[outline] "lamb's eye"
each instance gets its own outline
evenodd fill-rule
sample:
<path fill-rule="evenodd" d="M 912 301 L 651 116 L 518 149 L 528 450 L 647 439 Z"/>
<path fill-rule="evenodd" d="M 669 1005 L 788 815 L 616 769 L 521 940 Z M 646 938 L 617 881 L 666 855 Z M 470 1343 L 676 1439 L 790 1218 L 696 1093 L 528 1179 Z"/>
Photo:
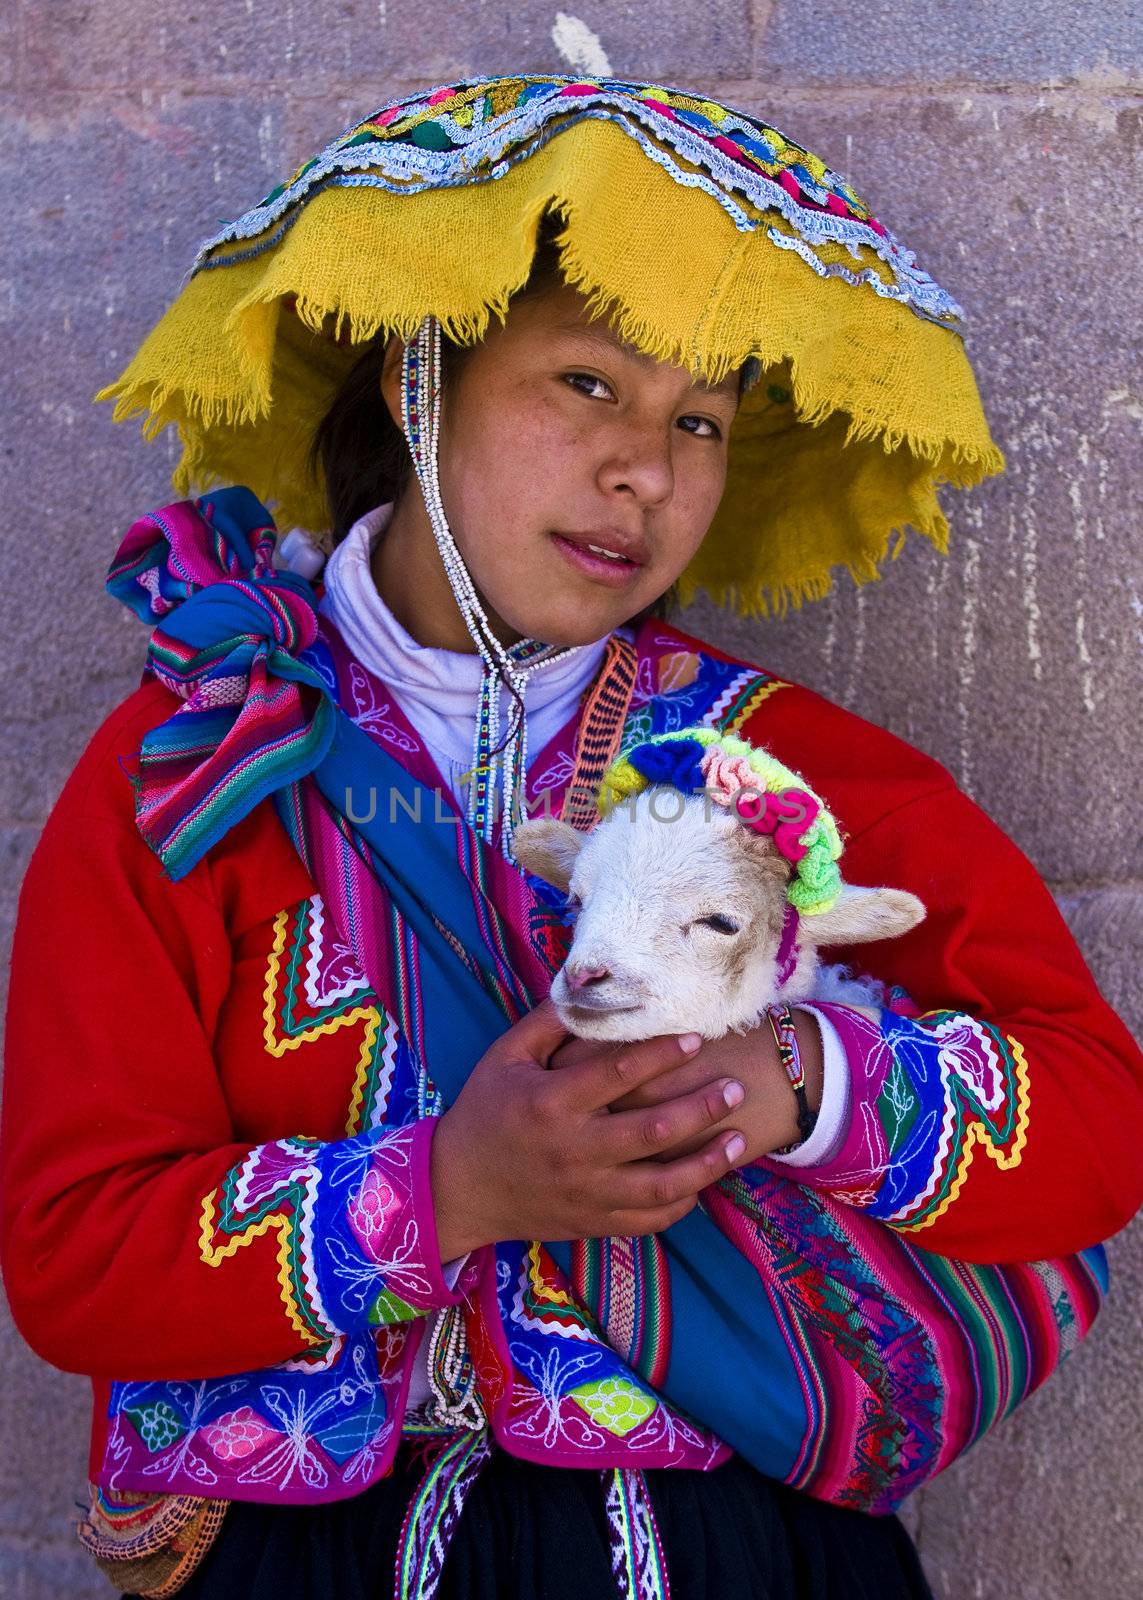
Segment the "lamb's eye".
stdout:
<path fill-rule="evenodd" d="M 726 915 L 717 913 L 697 919 L 698 923 L 720 933 L 730 935 L 739 932 L 739 925 L 734 919 Z"/>
<path fill-rule="evenodd" d="M 569 912 L 578 913 L 582 908 L 582 903 L 579 897 L 573 894 L 566 895 L 566 908 Z"/>

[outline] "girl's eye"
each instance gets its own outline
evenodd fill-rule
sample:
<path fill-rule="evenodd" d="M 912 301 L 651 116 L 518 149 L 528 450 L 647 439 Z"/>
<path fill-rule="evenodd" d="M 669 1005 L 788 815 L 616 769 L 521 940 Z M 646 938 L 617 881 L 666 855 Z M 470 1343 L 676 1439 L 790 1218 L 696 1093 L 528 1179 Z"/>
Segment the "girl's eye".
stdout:
<path fill-rule="evenodd" d="M 692 415 L 686 415 L 678 419 L 678 426 L 697 437 L 721 439 L 722 433 L 719 427 L 711 419 Z"/>
<path fill-rule="evenodd" d="M 731 935 L 739 932 L 739 924 L 732 918 L 723 914 L 713 914 L 697 919 L 698 923 L 722 934 Z"/>
<path fill-rule="evenodd" d="M 614 397 L 614 393 L 608 383 L 599 376 L 588 373 L 571 372 L 564 375 L 564 381 L 571 387 L 591 398 L 605 399 Z M 677 425 L 684 431 L 701 438 L 722 439 L 722 430 L 711 418 L 688 414 L 678 419 Z"/>
<path fill-rule="evenodd" d="M 613 395 L 610 387 L 603 379 L 593 374 L 573 372 L 565 375 L 565 381 L 580 392 L 594 398 L 605 398 Z"/>

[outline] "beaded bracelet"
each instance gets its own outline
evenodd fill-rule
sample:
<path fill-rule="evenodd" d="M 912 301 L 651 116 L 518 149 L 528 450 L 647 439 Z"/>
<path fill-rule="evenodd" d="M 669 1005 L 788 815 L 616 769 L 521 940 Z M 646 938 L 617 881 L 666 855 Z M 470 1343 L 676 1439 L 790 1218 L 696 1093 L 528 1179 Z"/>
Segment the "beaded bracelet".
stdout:
<path fill-rule="evenodd" d="M 809 1138 L 816 1124 L 817 1114 L 809 1106 L 805 1086 L 805 1079 L 791 1007 L 785 1004 L 773 1004 L 766 1007 L 766 1013 L 777 1047 L 779 1056 L 797 1100 L 798 1110 L 797 1119 L 801 1139 L 770 1153 L 774 1155 L 785 1155 L 796 1149 Z"/>

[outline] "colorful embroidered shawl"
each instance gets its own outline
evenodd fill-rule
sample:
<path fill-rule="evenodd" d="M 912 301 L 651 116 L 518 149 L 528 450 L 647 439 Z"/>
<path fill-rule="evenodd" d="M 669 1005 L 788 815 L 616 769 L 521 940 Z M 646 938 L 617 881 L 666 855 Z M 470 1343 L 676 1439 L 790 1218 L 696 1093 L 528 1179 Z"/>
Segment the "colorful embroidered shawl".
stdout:
<path fill-rule="evenodd" d="M 408 1372 L 407 1327 L 424 1291 L 407 1259 L 370 1250 L 370 1218 L 409 1186 L 410 1153 L 426 1118 L 447 1106 L 490 1041 L 541 998 L 567 944 L 557 897 L 481 842 L 459 817 L 442 826 L 411 822 L 437 804 L 426 783 L 343 709 L 351 661 L 317 616 L 310 586 L 273 570 L 274 525 L 249 490 L 231 489 L 155 512 L 132 527 L 112 568 L 108 587 L 156 628 L 147 667 L 185 697 L 179 712 L 145 738 L 135 779 L 138 826 L 174 877 L 186 872 L 226 830 L 270 794 L 331 918 L 379 997 L 392 1031 L 385 1091 L 361 1120 L 364 1133 L 330 1144 L 299 1138 L 258 1147 L 227 1181 L 217 1224 L 264 1209 L 291 1183 L 308 1220 L 294 1308 L 302 1355 L 279 1369 L 202 1382 L 116 1384 L 111 1441 L 116 1486 L 262 1499 L 324 1499 L 355 1492 L 387 1471 L 401 1431 Z M 550 1464 L 623 1468 L 714 1465 L 732 1447 L 765 1473 L 837 1504 L 887 1513 L 1037 1387 L 1090 1325 L 1106 1283 L 1103 1250 L 1032 1266 L 972 1267 L 926 1253 L 873 1218 L 762 1164 L 738 1171 L 660 1238 L 500 1243 L 470 1265 L 458 1358 L 441 1364 L 439 1381 L 513 1453 Z M 767 689 L 765 674 L 710 655 L 684 694 L 650 692 L 656 625 L 645 625 L 629 665 L 637 681 L 622 744 L 697 722 L 733 730 Z M 235 1465 L 223 1450 L 238 1417 L 248 1446 Z M 473 1463 L 470 1449 L 454 1452 L 458 1474 Z"/>

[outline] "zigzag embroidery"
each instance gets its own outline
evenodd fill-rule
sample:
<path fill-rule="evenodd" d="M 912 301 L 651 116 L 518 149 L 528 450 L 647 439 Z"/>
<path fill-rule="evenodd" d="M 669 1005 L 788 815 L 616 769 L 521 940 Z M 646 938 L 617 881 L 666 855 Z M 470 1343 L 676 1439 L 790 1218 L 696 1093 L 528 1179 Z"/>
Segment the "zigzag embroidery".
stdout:
<path fill-rule="evenodd" d="M 310 1010 L 316 1013 L 356 995 L 360 995 L 369 989 L 368 981 L 353 962 L 352 952 L 337 939 L 334 931 L 326 929 L 323 898 L 316 894 L 301 906 L 302 917 L 307 923 L 308 953 L 305 965 L 304 991 Z M 332 947 L 332 968 L 336 971 L 337 959 L 341 959 L 343 966 L 341 978 L 331 984 L 330 968 L 323 969 L 327 940 Z"/>
<path fill-rule="evenodd" d="M 310 1345 L 324 1344 L 339 1332 L 328 1320 L 320 1295 L 313 1261 L 312 1240 L 317 1187 L 320 1174 L 312 1159 L 313 1147 L 301 1139 L 286 1139 L 257 1147 L 227 1174 L 222 1184 L 222 1212 L 220 1224 L 217 1205 L 220 1188 L 212 1189 L 203 1201 L 199 1242 L 200 1259 L 213 1268 L 235 1255 L 238 1249 L 275 1230 L 278 1235 L 278 1279 L 287 1316 L 297 1333 Z M 282 1170 L 281 1154 L 295 1157 Z M 256 1193 L 259 1179 L 265 1186 L 261 1194 Z"/>
<path fill-rule="evenodd" d="M 547 1331 L 593 1343 L 597 1335 L 588 1325 L 588 1318 L 571 1296 L 545 1277 L 541 1259 L 542 1244 L 534 1240 L 529 1246 L 513 1299 L 513 1313 L 522 1326 L 543 1327 Z"/>
<path fill-rule="evenodd" d="M 383 1010 L 375 1012 L 376 1022 L 368 1024 L 356 1068 L 345 1132 L 349 1136 L 365 1129 L 373 1129 L 385 1121 L 394 1075 L 400 1039 L 400 1031 L 394 1019 Z"/>
<path fill-rule="evenodd" d="M 321 1036 L 358 1023 L 365 1023 L 355 1069 L 345 1133 L 350 1134 L 383 1120 L 393 1074 L 399 1032 L 394 1022 L 377 1003 L 360 1003 L 315 1020 L 296 1031 L 280 1032 L 279 1019 L 285 1010 L 282 977 L 283 958 L 293 929 L 290 970 L 299 967 L 304 927 L 308 919 L 308 954 L 305 965 L 306 1000 L 320 1002 L 320 963 L 325 911 L 319 895 L 295 908 L 285 908 L 275 917 L 273 944 L 269 955 L 263 999 L 264 1040 L 266 1052 L 277 1058 Z M 343 1002 L 358 993 L 376 1000 L 363 977 L 356 989 L 348 984 L 336 991 L 336 1000 Z"/>
<path fill-rule="evenodd" d="M 964 1102 L 959 1089 L 965 1080 L 943 1050 L 939 1056 L 946 1096 L 941 1136 L 932 1176 L 924 1192 L 885 1219 L 904 1233 L 918 1232 L 932 1225 L 956 1200 L 964 1184 L 978 1145 L 1003 1171 L 1019 1166 L 1026 1143 L 1030 1104 L 1030 1085 L 1025 1053 L 1018 1039 L 1005 1035 L 1014 1069 L 1015 1091 L 1015 1120 L 1010 1143 L 998 1140 L 988 1122 L 978 1117 L 965 1123 Z M 944 1182 L 948 1182 L 946 1192 L 932 1210 L 920 1217 Z M 950 1177 L 950 1156 L 955 1145 L 958 1154 Z M 973 1019 L 957 1018 L 974 1026 Z M 919 1216 L 919 1221 L 903 1220 Z"/>
<path fill-rule="evenodd" d="M 277 1232 L 278 1279 L 283 1304 L 293 1329 L 311 1346 L 324 1346 L 340 1332 L 330 1322 L 322 1302 L 313 1261 L 313 1235 L 319 1173 L 310 1143 L 301 1138 L 281 1140 L 254 1148 L 203 1201 L 198 1249 L 203 1262 L 215 1268 L 253 1240 Z M 331 988 L 321 966 L 325 923 L 323 902 L 317 895 L 277 914 L 264 987 L 263 1034 L 266 1051 L 275 1057 L 347 1026 L 364 1023 L 346 1122 L 347 1136 L 383 1122 L 395 1071 L 400 1034 L 395 1021 L 377 1004 L 358 1004 L 316 1019 L 295 1031 L 279 1032 L 279 1015 L 287 1015 L 301 968 L 305 948 L 305 996 L 312 1009 L 372 993 L 364 979 L 349 973 Z M 282 994 L 282 967 L 292 929 L 294 935 L 288 960 L 288 994 Z"/>
<path fill-rule="evenodd" d="M 733 678 L 710 707 L 701 720 L 708 725 L 729 733 L 737 733 L 765 700 L 778 690 L 788 686 L 783 680 L 773 679 L 748 669 Z"/>
<path fill-rule="evenodd" d="M 264 1037 L 267 1051 L 276 1057 L 322 1035 L 363 1020 L 379 1022 L 379 1013 L 375 1001 L 375 997 L 363 978 L 359 991 L 348 991 L 361 994 L 362 1003 L 336 1010 L 332 1015 L 317 1015 L 300 1027 L 289 1027 L 289 1009 L 300 963 L 304 924 L 318 898 L 281 910 L 274 921 L 274 938 L 268 962 L 264 992 Z M 282 966 L 291 928 L 295 929 L 285 986 L 282 982 Z M 323 919 L 319 908 L 317 924 L 311 922 L 309 942 L 313 945 L 315 931 L 319 942 Z M 279 1031 L 279 1011 L 288 1019 L 285 1031 Z M 312 947 L 308 963 L 312 969 L 315 958 Z"/>

